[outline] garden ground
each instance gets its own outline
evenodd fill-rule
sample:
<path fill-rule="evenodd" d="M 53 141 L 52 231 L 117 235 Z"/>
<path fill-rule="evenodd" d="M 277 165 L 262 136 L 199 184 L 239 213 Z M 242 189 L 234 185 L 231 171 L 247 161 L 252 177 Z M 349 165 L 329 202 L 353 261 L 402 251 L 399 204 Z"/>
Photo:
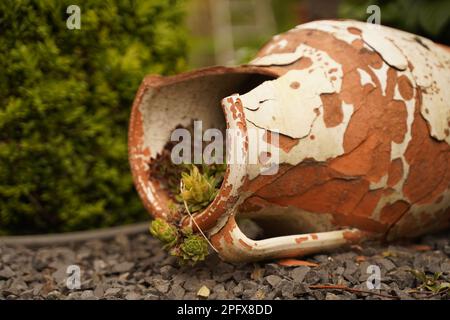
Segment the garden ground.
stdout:
<path fill-rule="evenodd" d="M 223 262 L 213 253 L 203 262 L 194 267 L 178 265 L 177 260 L 162 250 L 160 243 L 144 231 L 133 234 L 119 234 L 109 239 L 84 241 L 71 244 L 48 245 L 36 247 L 0 243 L 0 299 L 284 299 L 317 299 L 321 300 L 360 299 L 450 299 L 450 292 L 444 287 L 441 293 L 419 288 L 423 282 L 419 277 L 422 270 L 431 281 L 432 275 L 442 273 L 436 284 L 450 282 L 450 236 L 448 232 L 425 237 L 415 243 L 382 245 L 368 244 L 337 252 L 315 255 L 305 258 L 311 266 L 283 267 L 273 260 L 265 263 L 231 264 Z M 72 290 L 66 287 L 68 265 L 79 265 L 81 272 L 81 288 Z M 381 290 L 368 290 L 367 280 L 372 274 L 367 272 L 369 265 L 378 265 L 381 271 Z M 419 270 L 415 276 L 410 270 Z"/>

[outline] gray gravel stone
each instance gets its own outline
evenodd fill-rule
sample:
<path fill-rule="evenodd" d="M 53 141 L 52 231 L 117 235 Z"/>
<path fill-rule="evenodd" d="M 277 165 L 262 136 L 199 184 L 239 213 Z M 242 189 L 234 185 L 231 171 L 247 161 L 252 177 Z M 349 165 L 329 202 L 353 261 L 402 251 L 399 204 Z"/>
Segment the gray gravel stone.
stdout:
<path fill-rule="evenodd" d="M 242 284 L 239 284 L 235 286 L 232 291 L 233 291 L 234 295 L 240 297 L 242 294 L 244 290 L 243 291 L 243 287 Z"/>
<path fill-rule="evenodd" d="M 219 284 L 215 286 L 212 291 L 213 291 L 214 294 L 216 294 L 216 299 L 222 300 L 227 299 L 228 299 L 229 295 L 227 290 L 225 288 L 223 284 Z"/>
<path fill-rule="evenodd" d="M 295 282 L 302 283 L 305 278 L 306 274 L 310 271 L 310 268 L 305 266 L 299 266 L 301 267 L 297 267 L 290 272 L 290 275 Z"/>
<path fill-rule="evenodd" d="M 450 274 L 450 260 L 447 260 L 443 262 L 442 263 L 440 267 L 442 272 L 446 274 Z"/>
<path fill-rule="evenodd" d="M 183 299 L 183 298 L 185 294 L 185 289 L 180 285 L 178 284 L 174 284 L 176 285 L 173 285 L 169 293 L 168 297 L 172 299 L 180 300 Z"/>
<path fill-rule="evenodd" d="M 268 263 L 265 265 L 266 273 L 269 274 L 277 274 L 279 273 L 281 268 L 278 264 L 272 263 Z"/>
<path fill-rule="evenodd" d="M 380 268 L 383 269 L 388 272 L 396 268 L 395 264 L 390 260 L 385 258 L 381 259 L 376 260 L 376 263 L 379 264 Z"/>
<path fill-rule="evenodd" d="M 266 276 L 265 279 L 272 287 L 276 287 L 280 282 L 282 279 L 281 277 L 274 275 L 268 275 L 270 276 Z"/>
<path fill-rule="evenodd" d="M 14 277 L 16 274 L 12 269 L 7 266 L 0 270 L 0 279 L 8 279 Z"/>
<path fill-rule="evenodd" d="M 284 279 L 282 279 L 276 288 L 280 290 L 283 297 L 286 298 L 291 299 L 293 298 L 294 284 L 294 283 L 295 282 Z"/>
<path fill-rule="evenodd" d="M 407 270 L 412 270 L 408 267 L 401 267 L 395 270 L 394 270 L 389 274 L 392 280 L 397 284 L 400 289 L 413 288 L 416 280 L 413 274 Z"/>
<path fill-rule="evenodd" d="M 135 265 L 135 263 L 131 262 L 123 262 L 118 264 L 113 267 L 113 271 L 117 273 L 124 273 L 130 271 Z"/>
<path fill-rule="evenodd" d="M 22 279 L 18 278 L 16 279 L 14 279 L 10 286 L 10 289 L 14 291 L 16 294 L 22 291 L 28 290 L 28 286 L 27 285 Z"/>
<path fill-rule="evenodd" d="M 246 271 L 238 270 L 237 271 L 233 272 L 232 278 L 237 282 L 239 282 L 249 277 Z"/>
<path fill-rule="evenodd" d="M 294 297 L 298 297 L 306 294 L 310 292 L 310 289 L 306 286 L 308 285 L 302 284 L 294 283 L 293 294 Z"/>
<path fill-rule="evenodd" d="M 197 291 L 201 286 L 201 284 L 197 277 L 191 277 L 186 280 L 183 286 L 187 291 Z"/>
<path fill-rule="evenodd" d="M 69 300 L 79 300 L 81 297 L 82 292 L 71 292 L 67 295 L 66 299 Z"/>
<path fill-rule="evenodd" d="M 52 277 L 56 284 L 61 284 L 66 282 L 68 274 L 66 273 L 67 269 L 67 267 L 65 266 L 61 266 L 57 271 L 52 274 Z"/>
<path fill-rule="evenodd" d="M 102 284 L 100 284 L 96 286 L 94 290 L 94 295 L 98 298 L 102 298 L 105 293 L 105 286 Z"/>
<path fill-rule="evenodd" d="M 342 297 L 332 293 L 328 292 L 327 294 L 326 292 L 325 300 L 342 300 Z"/>
<path fill-rule="evenodd" d="M 107 265 L 104 261 L 100 259 L 96 259 L 95 261 L 94 259 L 94 265 L 93 263 L 94 269 L 97 272 L 103 272 L 103 271 L 107 266 Z"/>
<path fill-rule="evenodd" d="M 117 296 L 124 290 L 121 288 L 107 288 L 105 292 L 105 296 Z"/>
<path fill-rule="evenodd" d="M 80 299 L 85 300 L 96 300 L 99 299 L 95 296 L 93 291 L 91 290 L 86 290 L 81 293 Z"/>
<path fill-rule="evenodd" d="M 46 299 L 51 300 L 58 300 L 60 299 L 62 295 L 59 291 L 55 290 L 50 292 L 49 292 L 46 297 Z"/>
<path fill-rule="evenodd" d="M 340 267 L 340 266 L 336 268 L 333 273 L 338 276 L 344 275 L 342 274 L 344 273 L 346 269 L 344 267 Z"/>
<path fill-rule="evenodd" d="M 135 292 L 132 292 L 128 293 L 125 297 L 126 300 L 139 300 L 143 297 L 141 295 Z"/>
<path fill-rule="evenodd" d="M 144 300 L 160 300 L 160 297 L 158 295 L 152 294 L 148 294 L 144 296 Z"/>
<path fill-rule="evenodd" d="M 306 283 L 311 284 L 316 284 L 320 281 L 321 277 L 321 275 L 315 270 L 311 270 L 306 274 L 305 279 Z"/>
<path fill-rule="evenodd" d="M 450 256 L 450 245 L 445 245 L 443 249 L 443 252 L 448 256 Z"/>
<path fill-rule="evenodd" d="M 347 276 L 354 275 L 358 269 L 358 266 L 351 260 L 346 260 L 348 261 L 344 261 L 345 271 L 342 273 Z"/>
<path fill-rule="evenodd" d="M 170 265 L 166 265 L 160 268 L 160 273 L 164 280 L 165 279 L 170 279 L 173 274 L 176 273 L 176 269 Z"/>
<path fill-rule="evenodd" d="M 305 299 L 309 300 L 358 299 L 387 299 L 371 295 L 335 290 L 312 289 L 308 287 L 315 284 L 329 284 L 342 285 L 358 289 L 367 290 L 366 281 L 370 274 L 366 272 L 369 265 L 376 264 L 380 266 L 382 273 L 381 293 L 405 299 L 426 298 L 424 294 L 417 294 L 410 292 L 420 284 L 408 270 L 415 269 L 422 270 L 430 274 L 434 272 L 444 272 L 443 279 L 448 282 L 450 266 L 450 238 L 448 233 L 430 236 L 420 243 L 432 246 L 433 251 L 420 251 L 412 249 L 409 245 L 392 244 L 384 247 L 378 243 L 364 244 L 361 249 L 333 251 L 330 256 L 325 254 L 306 257 L 309 261 L 315 261 L 320 265 L 316 267 L 283 267 L 274 261 L 254 264 L 232 264 L 223 262 L 216 255 L 210 255 L 204 263 L 200 263 L 194 267 L 178 265 L 173 257 L 168 256 L 157 241 L 145 234 L 102 241 L 97 240 L 71 246 L 45 247 L 37 249 L 0 245 L 0 299 L 143 299 L 147 300 L 170 299 L 187 299 L 198 300 L 197 291 L 203 285 L 211 289 L 208 299 Z M 66 269 L 69 264 L 78 264 L 82 271 L 82 290 L 69 290 L 65 285 Z M 355 258 L 360 255 L 366 256 L 364 262 L 357 263 Z M 429 297 L 433 299 L 446 299 L 445 294 Z"/>
<path fill-rule="evenodd" d="M 159 279 L 154 279 L 153 284 L 157 291 L 163 294 L 167 293 L 169 289 L 169 284 L 171 283 L 167 280 Z"/>

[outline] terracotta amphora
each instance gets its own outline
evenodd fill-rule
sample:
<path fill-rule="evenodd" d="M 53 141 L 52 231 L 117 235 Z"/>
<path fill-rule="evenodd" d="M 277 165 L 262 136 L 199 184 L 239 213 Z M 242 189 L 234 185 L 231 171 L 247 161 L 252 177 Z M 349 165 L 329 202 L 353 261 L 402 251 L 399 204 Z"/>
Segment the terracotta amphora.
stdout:
<path fill-rule="evenodd" d="M 234 139 L 233 148 L 239 148 L 244 159 L 252 158 L 258 150 L 272 150 L 256 155 L 256 163 L 229 163 L 219 193 L 206 209 L 194 214 L 195 222 L 207 236 L 222 258 L 228 261 L 246 261 L 301 256 L 371 239 L 389 240 L 414 237 L 448 227 L 450 223 L 450 53 L 447 48 L 422 37 L 387 27 L 352 21 L 317 21 L 301 25 L 272 38 L 249 64 L 235 67 L 211 67 L 169 77 L 149 76 L 144 79 L 138 91 L 133 105 L 129 131 L 129 158 L 135 185 L 146 208 L 153 216 L 186 225 L 192 223 L 190 216 L 174 216 L 168 208 L 169 195 L 152 173 L 149 165 L 162 150 L 177 126 L 186 126 L 194 120 L 201 120 L 204 128 L 234 129 L 238 139 Z M 255 239 L 243 231 L 238 222 L 247 218 L 254 222 L 264 231 L 264 237 Z M 277 155 L 269 164 L 276 165 L 276 172 L 267 175 L 268 159 L 275 150 Z M 263 135 L 249 135 L 253 129 L 263 130 Z"/>

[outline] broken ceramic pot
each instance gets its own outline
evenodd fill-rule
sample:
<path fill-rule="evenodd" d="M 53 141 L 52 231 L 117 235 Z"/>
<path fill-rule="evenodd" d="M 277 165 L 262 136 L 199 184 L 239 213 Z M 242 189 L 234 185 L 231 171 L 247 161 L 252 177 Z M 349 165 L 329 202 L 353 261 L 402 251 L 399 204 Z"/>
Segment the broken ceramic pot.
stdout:
<path fill-rule="evenodd" d="M 264 171 L 268 161 L 252 163 L 227 163 L 227 170 L 219 192 L 208 208 L 194 214 L 195 222 L 209 238 L 223 259 L 230 261 L 244 261 L 305 255 L 371 239 L 393 239 L 417 236 L 448 227 L 450 222 L 450 104 L 450 50 L 425 38 L 390 28 L 352 21 L 319 21 L 300 25 L 285 33 L 276 36 L 262 48 L 250 64 L 236 67 L 210 67 L 170 77 L 149 76 L 145 78 L 136 96 L 132 112 L 129 133 L 129 157 L 135 185 L 146 208 L 154 216 L 185 225 L 192 225 L 191 217 L 174 214 L 167 208 L 171 197 L 149 170 L 149 164 L 162 151 L 176 126 L 187 126 L 194 120 L 201 120 L 204 128 L 234 129 L 240 139 L 234 139 L 231 148 L 240 150 L 241 157 L 248 160 L 260 149 L 276 151 L 276 169 L 271 175 Z M 249 135 L 253 129 L 263 130 L 263 135 Z M 258 232 L 246 232 L 249 221 Z"/>

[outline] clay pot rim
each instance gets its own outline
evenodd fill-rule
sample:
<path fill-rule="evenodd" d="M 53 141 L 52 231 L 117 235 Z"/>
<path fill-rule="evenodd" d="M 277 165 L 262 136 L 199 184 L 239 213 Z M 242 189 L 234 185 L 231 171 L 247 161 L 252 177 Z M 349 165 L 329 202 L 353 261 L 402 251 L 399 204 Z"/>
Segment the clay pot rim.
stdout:
<path fill-rule="evenodd" d="M 206 76 L 226 74 L 232 73 L 239 74 L 256 74 L 269 76 L 275 78 L 280 76 L 270 68 L 247 65 L 233 67 L 217 66 L 202 68 L 186 72 L 171 76 L 147 75 L 143 80 L 136 94 L 132 107 L 128 132 L 128 157 L 134 184 L 145 208 L 154 218 L 162 218 L 168 220 L 174 219 L 159 205 L 164 199 L 157 187 L 149 178 L 150 174 L 147 163 L 150 161 L 150 150 L 143 147 L 143 122 L 142 115 L 139 108 L 148 89 L 157 89 L 170 85 L 182 82 L 194 80 Z M 236 202 L 226 196 L 231 193 L 225 188 L 229 184 L 233 190 L 239 187 L 234 185 L 234 181 L 230 181 L 230 172 L 235 170 L 235 165 L 231 166 L 227 163 L 227 169 L 222 183 L 218 193 L 214 200 L 203 210 L 194 214 L 195 221 L 203 231 L 213 228 L 222 215 L 226 213 L 229 205 Z M 222 109 L 227 127 L 232 126 L 236 120 L 230 115 L 228 115 L 222 103 Z M 182 221 L 183 225 L 191 224 L 187 216 Z M 244 181 L 245 175 L 240 174 L 238 177 Z M 247 128 L 244 117 L 243 119 L 244 131 Z M 225 202 L 226 206 L 220 204 Z M 242 109 L 242 105 L 237 107 Z M 243 113 L 241 109 L 242 116 L 245 117 Z M 226 201 L 220 199 L 227 198 Z M 247 139 L 246 133 L 244 138 Z M 194 230 L 197 228 L 193 225 Z"/>

